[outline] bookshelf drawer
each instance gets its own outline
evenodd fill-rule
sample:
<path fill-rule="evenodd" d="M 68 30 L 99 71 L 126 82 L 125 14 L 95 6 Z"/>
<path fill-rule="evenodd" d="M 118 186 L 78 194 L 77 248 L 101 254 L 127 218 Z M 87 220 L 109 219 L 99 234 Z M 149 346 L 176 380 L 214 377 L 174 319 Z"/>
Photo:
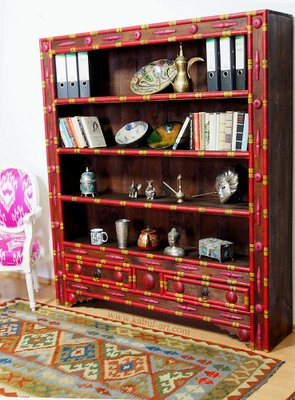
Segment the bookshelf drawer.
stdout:
<path fill-rule="evenodd" d="M 226 285 L 206 280 L 200 280 L 198 279 L 194 280 L 190 278 L 169 275 L 164 275 L 164 294 L 165 296 L 183 299 L 184 302 L 206 303 L 211 306 L 216 306 L 241 310 L 249 310 L 249 288 L 242 288 L 235 286 Z"/>
<path fill-rule="evenodd" d="M 103 263 L 95 263 L 86 262 L 78 263 L 66 260 L 66 277 L 70 279 L 74 279 L 76 283 L 84 281 L 91 282 L 98 282 L 101 284 L 105 284 L 113 286 L 130 288 L 132 284 L 132 274 L 130 269 Z"/>

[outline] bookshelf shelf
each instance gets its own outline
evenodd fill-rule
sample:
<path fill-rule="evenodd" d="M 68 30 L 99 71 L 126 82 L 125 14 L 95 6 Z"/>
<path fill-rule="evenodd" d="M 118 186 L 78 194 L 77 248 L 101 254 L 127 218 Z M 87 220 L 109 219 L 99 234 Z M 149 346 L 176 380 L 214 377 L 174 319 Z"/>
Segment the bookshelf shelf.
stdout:
<path fill-rule="evenodd" d="M 233 90 L 231 91 L 201 92 L 185 93 L 154 94 L 148 95 L 108 96 L 84 98 L 54 99 L 54 103 L 59 105 L 76 104 L 101 103 L 111 103 L 134 102 L 146 102 L 159 101 L 192 100 L 219 99 L 240 98 L 244 98 L 244 99 L 248 97 L 248 90 Z"/>
<path fill-rule="evenodd" d="M 235 336 L 254 349 L 269 351 L 292 331 L 292 172 L 292 79 L 293 17 L 270 9 L 232 14 L 89 32 L 40 39 L 42 79 L 55 276 L 57 302 L 69 306 L 92 299 L 130 306 L 131 313 L 141 308 L 153 316 L 164 312 L 173 320 L 190 318 L 200 328 L 215 329 Z M 130 82 L 139 70 L 155 60 L 176 60 L 181 44 L 186 58 L 201 57 L 204 61 L 191 66 L 191 91 L 176 94 L 171 84 L 159 92 L 138 95 L 131 90 Z M 137 146 L 116 146 L 115 133 L 132 121 L 145 121 L 149 126 L 149 133 L 167 122 L 185 122 L 191 127 L 184 147 L 151 148 L 146 138 Z M 231 45 L 244 42 L 246 58 L 242 69 L 233 61 L 227 72 L 234 75 L 233 83 L 224 79 L 222 68 L 220 76 L 223 85 L 228 84 L 227 90 L 215 90 L 210 86 L 208 40 L 221 45 L 221 38 Z M 56 60 L 67 59 L 66 54 L 80 55 L 87 52 L 89 79 L 85 81 L 90 94 L 83 97 L 68 97 L 68 84 L 79 85 L 77 95 L 85 93 L 81 88 L 82 80 L 65 80 L 66 90 L 61 93 L 56 68 Z M 63 135 L 72 133 L 65 128 L 82 117 L 89 122 L 92 116 L 98 117 L 106 147 L 77 147 L 65 142 L 60 133 L 59 122 L 64 122 Z M 210 257 L 200 256 L 199 240 L 211 238 L 219 239 L 220 253 L 225 241 L 233 244 L 234 259 L 222 259 L 211 249 Z M 221 146 L 226 141 L 205 142 L 221 133 L 220 122 L 228 113 L 235 119 L 235 129 L 230 125 L 229 130 L 242 136 L 230 142 L 231 147 Z M 80 179 L 87 169 L 95 174 L 97 187 L 94 197 L 80 195 Z M 156 250 L 138 248 L 138 237 L 148 227 L 156 230 L 159 244 Z M 115 221 L 126 218 L 131 222 L 127 249 L 118 247 Z M 176 257 L 164 253 L 168 244 L 168 234 L 174 227 L 180 234 L 179 246 L 184 250 L 184 256 Z M 215 181 L 230 171 L 237 172 L 237 187 L 228 180 L 219 190 L 233 190 L 227 201 L 222 202 Z M 98 227 L 107 232 L 109 240 L 101 246 L 91 245 L 90 230 Z M 145 192 L 151 180 L 156 193 L 154 200 L 148 199 Z M 128 192 L 134 183 L 140 187 L 134 198 Z M 184 192 L 184 201 L 179 203 L 173 191 Z M 212 114 L 211 132 L 203 128 Z M 238 131 L 238 116 L 245 118 Z M 282 63 L 279 56 L 283 54 L 289 54 Z M 233 47 L 235 57 L 239 47 Z M 238 76 L 239 71 L 243 76 L 244 82 Z M 208 193 L 197 198 L 192 196 Z M 181 285 L 172 285 L 179 280 Z"/>
<path fill-rule="evenodd" d="M 150 157 L 192 157 L 197 158 L 201 157 L 208 158 L 237 158 L 246 159 L 250 156 L 248 151 L 239 152 L 237 151 L 219 151 L 187 150 L 169 150 L 171 149 L 163 150 L 139 149 L 119 149 L 116 147 L 114 148 L 108 148 L 104 149 L 100 148 L 91 149 L 87 148 L 60 148 L 56 151 L 60 154 L 70 154 L 93 155 L 108 155 L 127 156 Z"/>
<path fill-rule="evenodd" d="M 62 201 L 91 204 L 120 207 L 141 208 L 164 210 L 168 211 L 196 213 L 228 215 L 245 217 L 249 216 L 248 204 L 236 204 L 233 206 L 220 207 L 217 200 L 213 201 L 208 200 L 196 202 L 197 201 L 188 200 L 185 204 L 187 205 L 176 205 L 174 200 L 171 198 L 165 198 L 157 199 L 152 202 L 148 202 L 144 197 L 131 201 L 125 194 L 106 194 L 105 197 L 95 197 L 97 198 L 89 197 L 73 196 L 61 195 L 60 198 Z"/>

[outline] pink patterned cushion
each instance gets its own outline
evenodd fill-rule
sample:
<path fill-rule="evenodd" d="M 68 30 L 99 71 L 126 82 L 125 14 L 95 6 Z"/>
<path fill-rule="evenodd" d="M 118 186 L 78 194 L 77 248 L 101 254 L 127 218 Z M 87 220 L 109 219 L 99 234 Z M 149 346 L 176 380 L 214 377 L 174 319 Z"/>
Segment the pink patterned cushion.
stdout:
<path fill-rule="evenodd" d="M 0 171 L 0 226 L 11 227 L 17 227 L 23 225 L 23 217 L 32 210 L 33 193 L 32 188 L 32 183 L 28 175 L 15 168 L 7 168 L 7 169 Z"/>
<path fill-rule="evenodd" d="M 25 237 L 24 233 L 15 234 L 0 232 L 0 266 L 17 266 L 21 264 L 23 259 L 23 248 Z M 40 256 L 40 243 L 37 239 L 33 242 L 31 258 L 32 262 L 37 262 Z"/>

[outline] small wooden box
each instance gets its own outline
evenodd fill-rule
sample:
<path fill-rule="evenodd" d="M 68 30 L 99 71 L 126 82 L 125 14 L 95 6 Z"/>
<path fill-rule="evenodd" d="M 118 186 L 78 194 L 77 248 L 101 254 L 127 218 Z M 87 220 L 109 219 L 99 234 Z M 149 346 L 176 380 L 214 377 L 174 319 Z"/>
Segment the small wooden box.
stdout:
<path fill-rule="evenodd" d="M 201 239 L 199 241 L 199 257 L 204 256 L 216 259 L 222 262 L 225 260 L 229 259 L 233 259 L 233 243 L 229 241 L 223 240 L 217 238 L 209 237 L 211 238 L 207 238 Z"/>

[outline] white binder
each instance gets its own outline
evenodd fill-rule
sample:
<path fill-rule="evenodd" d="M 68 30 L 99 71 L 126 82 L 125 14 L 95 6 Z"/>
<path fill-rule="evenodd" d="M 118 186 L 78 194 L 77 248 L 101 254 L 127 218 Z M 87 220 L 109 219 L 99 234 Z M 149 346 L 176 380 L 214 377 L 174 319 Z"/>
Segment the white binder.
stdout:
<path fill-rule="evenodd" d="M 207 69 L 207 81 L 208 91 L 220 91 L 220 59 L 219 42 L 219 38 L 207 38 L 206 41 L 206 47 Z"/>
<path fill-rule="evenodd" d="M 80 97 L 90 97 L 90 86 L 89 71 L 89 67 L 88 52 L 79 52 L 77 53 L 78 63 L 78 69 L 79 85 Z"/>
<path fill-rule="evenodd" d="M 230 91 L 234 89 L 234 64 L 235 60 L 234 59 L 234 46 L 233 37 L 220 37 L 220 59 L 221 91 Z"/>
<path fill-rule="evenodd" d="M 65 54 L 57 54 L 55 57 L 56 80 L 57 96 L 59 98 L 68 98 L 67 80 L 67 76 L 66 61 Z"/>
<path fill-rule="evenodd" d="M 71 98 L 75 98 L 79 97 L 78 76 L 77 57 L 76 53 L 66 53 L 67 78 L 68 88 L 68 97 Z"/>
<path fill-rule="evenodd" d="M 241 90 L 247 89 L 246 88 L 247 77 L 246 56 L 247 51 L 246 46 L 246 39 L 245 35 L 240 35 L 235 37 L 235 63 L 236 85 L 236 89 Z"/>

